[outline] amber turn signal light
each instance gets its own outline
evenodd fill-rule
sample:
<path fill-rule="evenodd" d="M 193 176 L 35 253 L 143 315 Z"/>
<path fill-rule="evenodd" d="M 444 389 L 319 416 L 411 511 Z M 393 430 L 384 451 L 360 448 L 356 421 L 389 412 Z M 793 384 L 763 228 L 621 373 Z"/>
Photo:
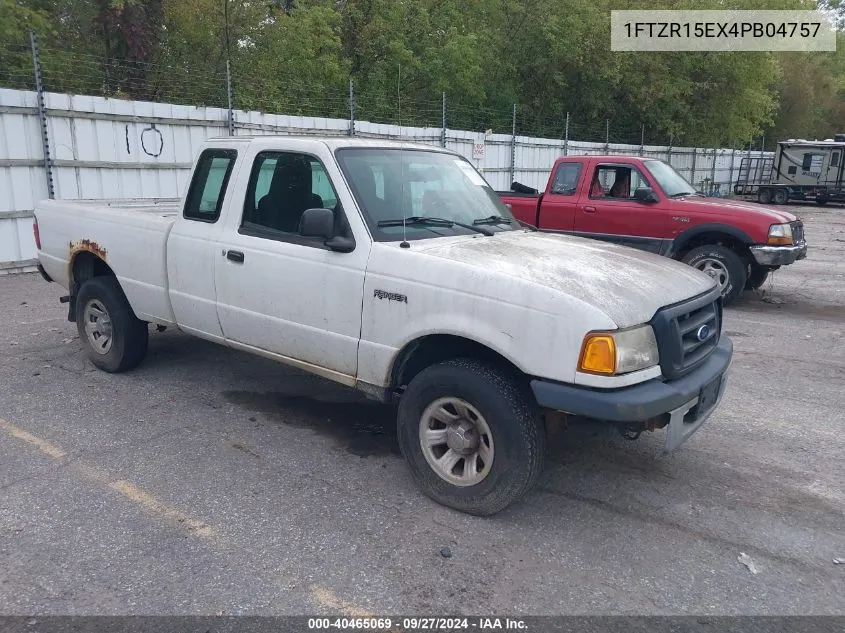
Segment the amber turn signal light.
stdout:
<path fill-rule="evenodd" d="M 593 334 L 587 336 L 583 343 L 578 366 L 580 371 L 590 373 L 607 375 L 616 373 L 616 351 L 615 342 L 612 336 L 607 334 Z"/>

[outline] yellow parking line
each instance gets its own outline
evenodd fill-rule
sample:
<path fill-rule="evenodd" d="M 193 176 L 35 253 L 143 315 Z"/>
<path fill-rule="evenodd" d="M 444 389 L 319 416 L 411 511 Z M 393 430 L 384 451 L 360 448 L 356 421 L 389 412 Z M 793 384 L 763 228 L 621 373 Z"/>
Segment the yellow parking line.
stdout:
<path fill-rule="evenodd" d="M 60 448 L 42 439 L 35 436 L 3 419 L 0 419 L 0 427 L 10 435 L 27 443 L 34 446 L 43 453 L 56 460 L 60 460 L 66 458 L 66 452 Z"/>
<path fill-rule="evenodd" d="M 312 597 L 317 603 L 343 613 L 351 617 L 360 618 L 373 617 L 372 614 L 347 602 L 329 590 L 321 587 L 314 586 L 310 588 Z"/>
<path fill-rule="evenodd" d="M 108 487 L 118 492 L 126 498 L 136 503 L 152 514 L 181 526 L 193 535 L 205 538 L 210 538 L 216 536 L 213 529 L 199 520 L 190 517 L 171 507 L 166 505 L 148 493 L 126 480 L 119 480 L 108 483 Z"/>
<path fill-rule="evenodd" d="M 166 504 L 134 484 L 126 480 L 112 480 L 106 471 L 77 460 L 68 463 L 68 467 L 74 472 L 89 480 L 105 486 L 132 502 L 148 513 L 180 528 L 197 537 L 225 541 L 212 527 Z M 10 436 L 25 442 L 56 461 L 66 461 L 68 453 L 57 445 L 36 436 L 5 420 L 0 417 L 0 428 Z M 371 613 L 344 600 L 328 589 L 312 585 L 309 589 L 312 598 L 316 603 L 351 617 L 361 618 L 374 616 Z"/>
<path fill-rule="evenodd" d="M 193 535 L 203 538 L 210 538 L 216 535 L 214 530 L 200 520 L 191 517 L 164 503 L 132 483 L 125 480 L 111 481 L 109 475 L 103 471 L 82 462 L 72 462 L 69 468 L 90 480 L 106 486 L 142 508 L 149 513 L 172 523 Z M 13 437 L 28 443 L 55 460 L 62 461 L 68 456 L 65 450 L 14 425 L 0 418 L 0 428 Z"/>

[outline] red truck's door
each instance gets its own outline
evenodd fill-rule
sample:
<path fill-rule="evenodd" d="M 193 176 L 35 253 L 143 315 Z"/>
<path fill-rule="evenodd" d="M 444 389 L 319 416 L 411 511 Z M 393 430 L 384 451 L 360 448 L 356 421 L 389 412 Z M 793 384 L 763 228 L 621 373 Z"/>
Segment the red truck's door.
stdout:
<path fill-rule="evenodd" d="M 544 230 L 572 232 L 575 228 L 575 218 L 578 206 L 578 193 L 585 166 L 583 159 L 563 159 L 556 165 L 553 173 L 549 179 L 546 191 L 542 199 L 540 213 L 540 227 Z"/>
<path fill-rule="evenodd" d="M 618 243 L 658 253 L 671 243 L 667 238 L 668 220 L 667 211 L 662 202 L 641 202 L 634 199 L 634 191 L 640 187 L 653 187 L 653 184 L 645 172 L 634 163 L 596 160 L 589 165 L 589 185 L 581 188 L 575 220 L 575 234 Z"/>

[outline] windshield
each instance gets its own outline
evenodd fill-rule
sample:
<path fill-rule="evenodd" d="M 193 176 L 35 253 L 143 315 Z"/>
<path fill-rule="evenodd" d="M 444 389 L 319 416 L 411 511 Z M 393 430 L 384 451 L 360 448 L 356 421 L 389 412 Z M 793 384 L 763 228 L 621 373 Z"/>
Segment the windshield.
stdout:
<path fill-rule="evenodd" d="M 337 151 L 338 160 L 375 240 L 390 241 L 421 239 L 445 235 L 476 235 L 508 230 L 516 230 L 519 226 L 509 210 L 483 178 L 466 160 L 455 155 L 432 151 L 383 148 L 344 148 Z M 415 220 L 402 226 L 402 218 L 415 218 Z M 427 217 L 438 221 L 425 221 Z"/>
<path fill-rule="evenodd" d="M 664 162 L 656 160 L 646 161 L 647 167 L 658 184 L 665 194 L 670 197 L 684 195 L 695 194 L 696 191 L 692 185 L 672 167 Z"/>

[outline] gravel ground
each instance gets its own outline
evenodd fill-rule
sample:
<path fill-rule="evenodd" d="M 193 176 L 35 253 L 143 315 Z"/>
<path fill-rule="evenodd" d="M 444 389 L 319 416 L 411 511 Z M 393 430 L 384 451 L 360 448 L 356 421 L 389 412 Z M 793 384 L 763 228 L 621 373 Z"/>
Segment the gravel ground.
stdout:
<path fill-rule="evenodd" d="M 843 470 L 845 406 L 845 208 L 799 207 L 811 247 L 808 259 L 778 271 L 760 292 L 748 293 L 726 313 L 726 329 L 735 342 L 735 361 L 721 410 L 678 452 L 662 457 L 662 432 L 629 442 L 599 426 L 577 426 L 554 435 L 547 468 L 538 486 L 526 499 L 493 518 L 473 518 L 438 506 L 417 492 L 397 451 L 392 407 L 370 403 L 351 391 L 279 365 L 170 331 L 151 335 L 150 356 L 138 370 L 119 376 L 95 371 L 82 354 L 74 325 L 66 322 L 61 289 L 32 274 L 0 278 L 0 421 L 0 613 L 5 614 L 590 614 L 845 614 L 845 565 L 832 562 L 845 556 L 845 477 Z"/>

